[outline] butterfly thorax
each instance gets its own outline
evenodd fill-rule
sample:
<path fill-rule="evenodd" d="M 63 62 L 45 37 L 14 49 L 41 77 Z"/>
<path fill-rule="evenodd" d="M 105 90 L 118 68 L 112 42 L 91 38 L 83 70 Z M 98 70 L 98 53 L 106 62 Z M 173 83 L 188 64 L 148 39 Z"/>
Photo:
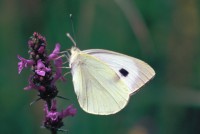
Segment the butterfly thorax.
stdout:
<path fill-rule="evenodd" d="M 71 55 L 69 61 L 69 65 L 70 69 L 71 67 L 74 62 L 74 60 L 75 62 L 77 58 L 81 51 L 80 50 L 80 49 L 74 46 L 73 46 L 70 51 L 71 53 Z"/>

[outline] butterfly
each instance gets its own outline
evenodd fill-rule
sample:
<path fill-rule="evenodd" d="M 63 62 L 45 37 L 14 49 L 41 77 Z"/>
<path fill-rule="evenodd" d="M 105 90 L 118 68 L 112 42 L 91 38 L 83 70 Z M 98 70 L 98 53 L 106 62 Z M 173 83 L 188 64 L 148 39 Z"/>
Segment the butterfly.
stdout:
<path fill-rule="evenodd" d="M 133 94 L 147 82 L 154 77 L 155 73 L 154 69 L 144 62 L 136 58 L 132 57 L 119 53 L 107 50 L 101 49 L 91 49 L 82 51 L 76 47 L 76 44 L 68 33 L 68 37 L 73 41 L 75 45 L 70 50 L 71 55 L 69 57 L 69 68 L 71 68 L 71 72 L 73 81 L 74 89 L 78 99 L 81 108 L 88 113 L 100 115 L 107 115 L 114 114 L 118 112 L 124 108 L 127 104 L 131 95 Z"/>

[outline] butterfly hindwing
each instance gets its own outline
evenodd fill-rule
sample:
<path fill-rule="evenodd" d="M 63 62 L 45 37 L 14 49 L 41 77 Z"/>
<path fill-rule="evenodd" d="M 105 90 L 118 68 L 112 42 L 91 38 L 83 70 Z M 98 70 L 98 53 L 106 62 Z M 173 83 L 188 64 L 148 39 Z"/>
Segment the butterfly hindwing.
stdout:
<path fill-rule="evenodd" d="M 72 65 L 72 69 L 73 81 L 76 94 L 80 105 L 83 110 L 89 113 L 103 115 L 113 114 L 119 111 L 123 108 L 124 108 L 127 103 L 129 99 L 130 94 L 130 90 L 129 88 L 113 69 L 108 65 L 94 56 L 87 54 L 83 52 L 83 53 L 79 54 L 76 60 Z"/>

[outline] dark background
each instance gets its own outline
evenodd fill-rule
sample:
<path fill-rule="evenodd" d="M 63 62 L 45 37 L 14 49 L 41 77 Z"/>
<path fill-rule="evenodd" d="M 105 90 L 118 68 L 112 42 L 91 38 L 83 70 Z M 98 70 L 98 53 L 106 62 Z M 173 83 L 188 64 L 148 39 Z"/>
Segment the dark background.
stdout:
<path fill-rule="evenodd" d="M 138 93 L 131 97 L 129 104 L 121 111 L 115 115 L 107 116 L 96 116 L 85 113 L 79 106 L 73 89 L 70 75 L 67 75 L 67 83 L 58 82 L 59 94 L 71 99 L 70 101 L 58 100 L 59 110 L 63 109 L 72 103 L 78 110 L 77 116 L 66 118 L 64 129 L 68 129 L 70 134 L 174 134 L 200 134 L 200 128 L 200 44 L 199 38 L 200 34 L 200 1 L 196 0 L 92 0 L 60 0 L 56 1 L 44 0 L 0 0 L 0 61 L 1 65 L 0 70 L 0 134 L 7 134 L 15 133 L 24 134 L 47 134 L 50 132 L 40 128 L 43 118 L 43 104 L 42 100 L 30 107 L 29 103 L 35 99 L 37 94 L 34 90 L 30 91 L 24 91 L 23 89 L 28 83 L 29 69 L 26 69 L 18 76 L 17 63 L 17 53 L 22 56 L 28 58 L 27 47 L 27 41 L 34 31 L 38 32 L 45 36 L 47 40 L 49 53 L 53 50 L 55 43 L 59 42 L 62 46 L 62 51 L 71 48 L 72 44 L 65 34 L 67 32 L 72 32 L 69 16 L 69 12 L 73 15 L 77 45 L 82 50 L 94 48 L 101 48 L 111 50 L 133 56 L 143 60 L 150 64 L 156 70 L 156 77 L 140 90 Z"/>

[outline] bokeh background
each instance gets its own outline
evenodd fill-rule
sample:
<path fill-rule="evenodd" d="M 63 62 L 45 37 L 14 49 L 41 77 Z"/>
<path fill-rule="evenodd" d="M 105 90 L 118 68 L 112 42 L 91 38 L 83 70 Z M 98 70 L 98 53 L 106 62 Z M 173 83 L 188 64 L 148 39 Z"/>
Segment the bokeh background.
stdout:
<path fill-rule="evenodd" d="M 24 134 L 48 134 L 49 131 L 40 128 L 43 118 L 43 106 L 44 102 L 40 101 L 30 107 L 29 103 L 37 98 L 37 94 L 34 90 L 30 91 L 24 91 L 23 89 L 28 83 L 29 69 L 26 69 L 18 76 L 17 64 L 18 60 L 16 56 L 18 54 L 24 57 L 28 58 L 27 47 L 27 41 L 34 31 L 41 33 L 47 39 L 49 53 L 53 50 L 55 43 L 59 42 L 62 46 L 62 50 L 69 49 L 72 45 L 71 41 L 66 37 L 65 33 L 69 31 L 72 35 L 72 29 L 69 17 L 69 13 L 73 13 L 73 18 L 77 45 L 80 49 L 101 48 L 115 51 L 139 58 L 150 64 L 156 70 L 156 77 L 151 81 L 132 97 L 127 107 L 115 115 L 107 116 L 97 116 L 88 114 L 81 110 L 79 106 L 74 92 L 70 75 L 67 75 L 67 83 L 58 82 L 59 94 L 70 99 L 70 101 L 58 100 L 59 111 L 72 103 L 79 110 L 76 116 L 65 119 L 65 125 L 62 129 L 68 129 L 70 134 L 174 134 L 200 134 L 200 44 L 200 0 L 94 0 L 60 0 L 56 1 L 44 0 L 0 0 L 0 61 L 1 65 L 0 74 L 0 134 L 7 134 L 15 133 Z"/>

